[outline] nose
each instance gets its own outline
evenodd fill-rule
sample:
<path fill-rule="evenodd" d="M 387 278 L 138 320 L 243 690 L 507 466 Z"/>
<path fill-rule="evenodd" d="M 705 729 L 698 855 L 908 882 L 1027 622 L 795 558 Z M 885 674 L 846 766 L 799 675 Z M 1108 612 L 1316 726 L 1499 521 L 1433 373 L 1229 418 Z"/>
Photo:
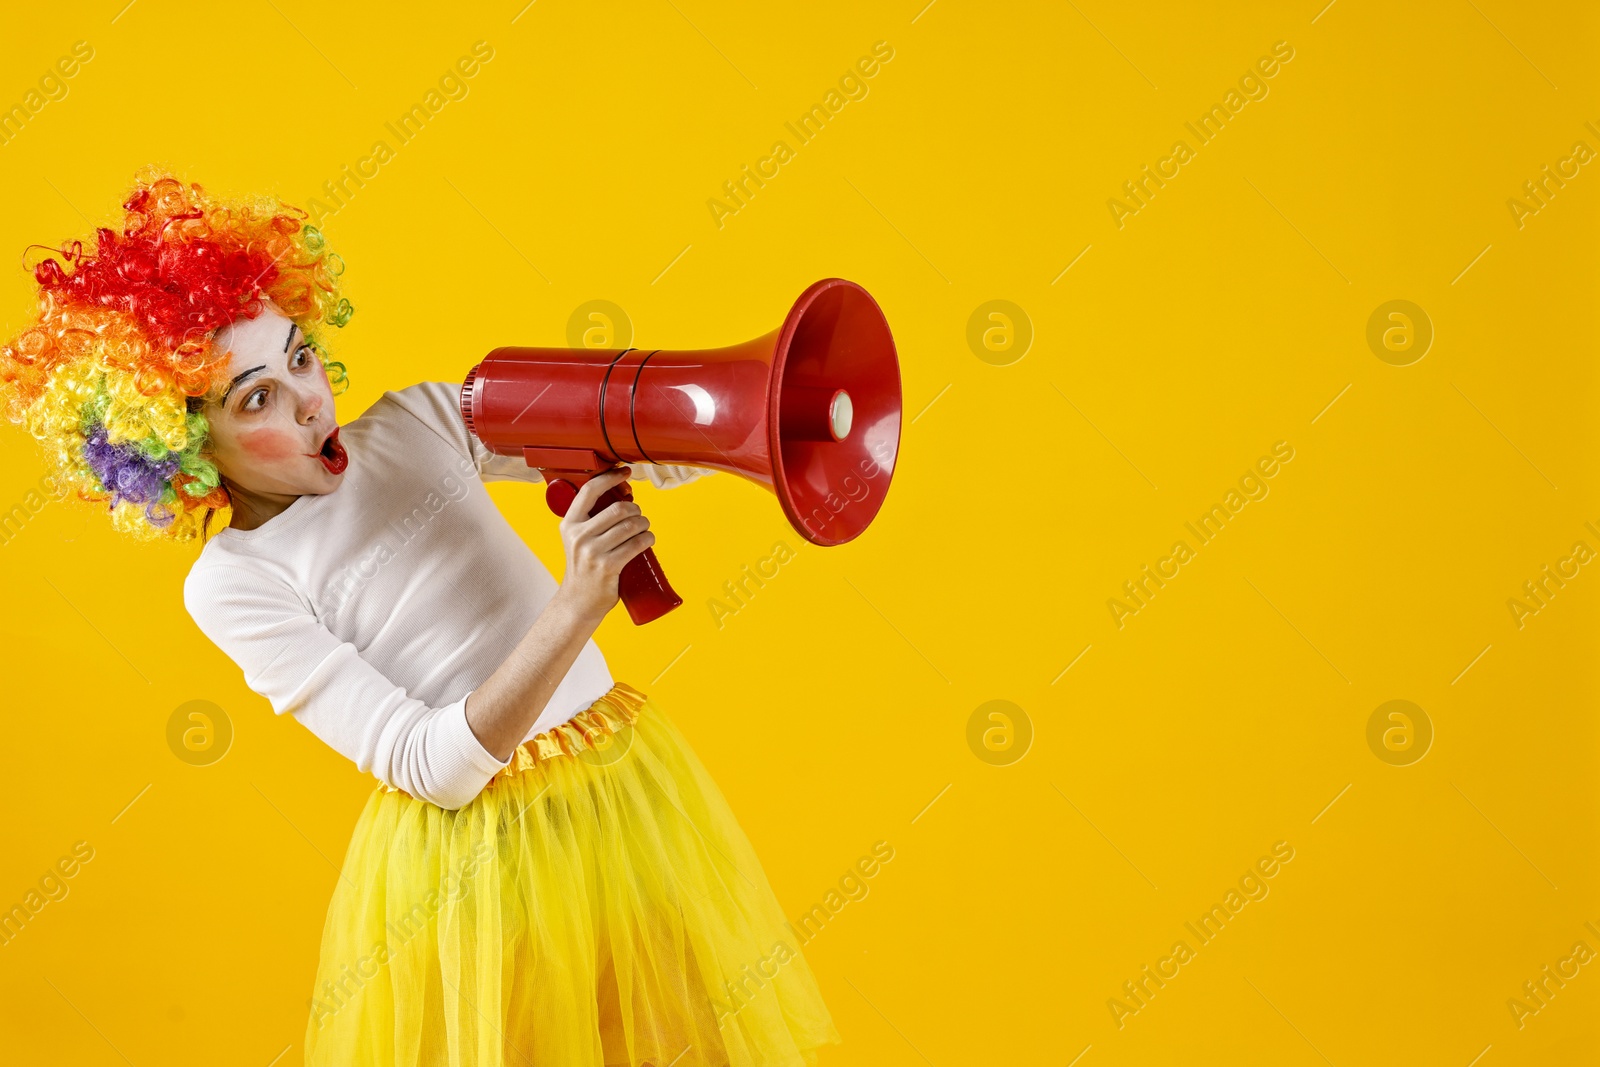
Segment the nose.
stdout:
<path fill-rule="evenodd" d="M 314 421 L 319 413 L 323 404 L 323 399 L 320 394 L 313 390 L 307 390 L 302 393 L 300 404 L 300 420 L 303 425 L 308 425 Z"/>

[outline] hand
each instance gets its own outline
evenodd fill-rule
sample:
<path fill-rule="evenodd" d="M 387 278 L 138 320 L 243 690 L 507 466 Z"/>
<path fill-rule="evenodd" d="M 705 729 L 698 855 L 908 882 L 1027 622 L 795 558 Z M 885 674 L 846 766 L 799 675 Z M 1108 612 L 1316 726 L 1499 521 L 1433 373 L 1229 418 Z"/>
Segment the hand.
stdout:
<path fill-rule="evenodd" d="M 627 563 L 654 544 L 655 536 L 637 504 L 630 501 L 617 501 L 590 518 L 589 513 L 596 505 L 599 497 L 612 487 L 626 481 L 631 469 L 624 465 L 591 478 L 578 491 L 559 527 L 567 562 L 562 591 L 598 616 L 604 616 L 619 599 L 618 576 Z"/>

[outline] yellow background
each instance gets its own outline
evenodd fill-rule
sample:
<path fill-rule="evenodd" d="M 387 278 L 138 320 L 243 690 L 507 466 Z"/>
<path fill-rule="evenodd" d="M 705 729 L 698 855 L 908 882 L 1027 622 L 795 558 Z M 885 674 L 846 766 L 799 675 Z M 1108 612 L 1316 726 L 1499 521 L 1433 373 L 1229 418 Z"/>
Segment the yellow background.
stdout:
<path fill-rule="evenodd" d="M 138 166 L 157 161 L 224 194 L 261 190 L 304 204 L 357 159 L 479 39 L 495 57 L 325 225 L 358 312 L 336 343 L 354 382 L 338 408 L 347 423 L 386 389 L 458 377 L 493 345 L 564 343 L 569 313 L 592 298 L 626 308 L 640 345 L 710 348 L 767 332 L 810 281 L 836 275 L 864 284 L 883 306 L 899 343 L 907 418 L 893 491 L 868 534 L 836 550 L 801 545 L 769 494 L 725 474 L 670 493 L 640 489 L 684 608 L 643 629 L 616 610 L 597 635 L 616 676 L 648 690 L 678 719 L 728 795 L 791 916 L 811 908 L 880 839 L 896 854 L 806 949 L 845 1041 L 833 1064 L 1576 1064 L 1596 1059 L 1600 968 L 1591 962 L 1520 1029 L 1506 1002 L 1583 940 L 1598 952 L 1593 644 L 1600 588 L 1591 563 L 1519 629 L 1506 602 L 1597 527 L 1594 286 L 1600 177 L 1591 163 L 1519 228 L 1506 202 L 1581 139 L 1596 150 L 1595 13 L 1580 5 L 1461 3 L 1119 4 L 826 3 L 785 7 L 707 2 L 361 5 L 281 0 L 215 5 L 101 0 L 9 10 L 0 42 L 0 102 L 16 101 L 79 39 L 96 55 L 0 154 L 0 250 L 58 241 L 109 221 Z M 254 695 L 184 614 L 180 583 L 195 550 L 124 544 L 89 510 L 51 504 L 2 547 L 7 699 L 0 767 L 0 905 L 11 906 L 79 839 L 96 855 L 0 955 L 0 1038 L 15 1063 L 295 1065 L 333 869 L 372 781 Z M 1121 630 L 1106 605 L 1280 439 L 1296 457 Z M 1296 850 L 1269 887 L 1120 1029 L 1106 1003 L 1156 960 L 1278 840 Z M 1295 58 L 1121 230 L 1106 202 L 1160 157 L 1279 40 Z M 194 768 L 168 750 L 165 723 L 189 699 L 223 707 L 236 734 L 221 762 Z M 1424 308 L 1437 336 L 1419 363 L 1393 367 L 1367 347 L 1367 318 L 1393 298 Z M 1393 698 L 1421 706 L 1436 734 L 1421 762 L 1392 767 L 1367 747 L 1368 716 Z M 1036 335 L 1023 359 L 992 366 L 967 346 L 968 317 L 995 298 L 1024 308 Z M 1034 735 L 1022 759 L 996 767 L 968 748 L 968 719 L 991 699 L 1017 704 Z M 880 40 L 895 54 L 809 145 L 785 130 Z M 720 230 L 705 202 L 782 138 L 796 156 Z M 707 602 L 782 540 L 799 555 L 719 630 Z M 504 514 L 559 574 L 560 540 L 536 489 L 495 486 Z M 41 473 L 32 442 L 6 434 L 0 506 L 22 501 Z M 30 279 L 14 268 L 0 304 L 8 333 L 28 319 Z"/>

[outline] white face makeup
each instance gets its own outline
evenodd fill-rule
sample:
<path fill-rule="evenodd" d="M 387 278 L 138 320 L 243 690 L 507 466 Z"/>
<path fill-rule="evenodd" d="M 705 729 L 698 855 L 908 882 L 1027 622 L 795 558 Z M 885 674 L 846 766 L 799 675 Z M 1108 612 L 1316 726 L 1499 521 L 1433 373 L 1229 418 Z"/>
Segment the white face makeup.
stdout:
<path fill-rule="evenodd" d="M 235 498 L 235 507 L 271 516 L 301 495 L 331 493 L 340 483 L 348 458 L 339 440 L 331 388 L 319 356 L 293 321 L 269 304 L 256 319 L 240 319 L 217 332 L 214 346 L 229 353 L 228 385 L 208 399 L 203 409 L 210 426 L 208 452 Z"/>

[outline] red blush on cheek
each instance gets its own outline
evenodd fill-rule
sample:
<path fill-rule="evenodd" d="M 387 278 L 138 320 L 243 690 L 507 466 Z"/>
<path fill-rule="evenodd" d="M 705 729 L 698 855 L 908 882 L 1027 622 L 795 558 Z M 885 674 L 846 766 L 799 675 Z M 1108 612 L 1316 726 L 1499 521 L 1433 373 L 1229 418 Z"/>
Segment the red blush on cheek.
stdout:
<path fill-rule="evenodd" d="M 293 435 L 283 431 L 270 429 L 262 429 L 240 435 L 239 439 L 242 450 L 252 459 L 262 463 L 279 461 L 291 457 L 303 455 L 303 444 Z"/>

